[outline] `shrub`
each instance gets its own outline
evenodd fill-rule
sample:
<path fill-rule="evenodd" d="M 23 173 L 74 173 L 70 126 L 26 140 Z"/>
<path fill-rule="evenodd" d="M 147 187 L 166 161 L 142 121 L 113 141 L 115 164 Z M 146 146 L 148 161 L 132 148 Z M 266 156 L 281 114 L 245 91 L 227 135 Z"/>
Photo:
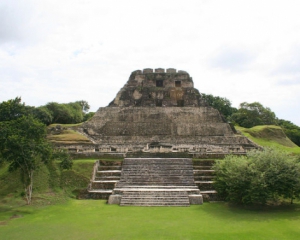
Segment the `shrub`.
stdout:
<path fill-rule="evenodd" d="M 247 156 L 228 156 L 223 160 L 218 161 L 215 165 L 214 168 L 216 176 L 215 178 L 214 185 L 221 197 L 230 202 L 241 204 L 265 204 L 269 202 L 276 202 L 281 198 L 290 199 L 292 204 L 294 198 L 299 198 L 300 192 L 300 166 L 296 158 L 278 150 L 272 149 L 266 149 L 262 151 L 255 150 L 248 153 Z"/>

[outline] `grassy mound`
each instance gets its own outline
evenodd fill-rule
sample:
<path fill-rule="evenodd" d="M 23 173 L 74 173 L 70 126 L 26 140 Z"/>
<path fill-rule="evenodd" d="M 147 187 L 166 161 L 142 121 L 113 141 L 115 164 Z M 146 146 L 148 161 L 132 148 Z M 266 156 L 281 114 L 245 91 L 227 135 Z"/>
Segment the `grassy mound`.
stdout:
<path fill-rule="evenodd" d="M 81 134 L 73 130 L 69 129 L 65 130 L 64 130 L 59 134 L 54 134 L 56 135 L 51 134 L 46 137 L 52 142 L 57 143 L 69 144 L 73 144 L 78 143 L 78 144 L 91 143 L 91 142 L 88 138 Z"/>
<path fill-rule="evenodd" d="M 47 137 L 51 142 L 59 144 L 88 144 L 92 143 L 87 137 L 83 135 L 76 131 L 78 128 L 83 123 L 78 123 L 80 124 L 52 124 L 47 127 L 48 131 L 48 135 Z"/>
<path fill-rule="evenodd" d="M 250 128 L 245 128 L 237 126 L 235 128 L 242 133 L 242 134 L 250 139 L 257 144 L 264 147 L 275 147 L 280 149 L 286 151 L 293 153 L 300 154 L 300 147 L 299 147 L 295 144 L 286 136 L 281 128 L 282 127 L 271 125 L 263 125 L 261 126 L 257 126 Z"/>

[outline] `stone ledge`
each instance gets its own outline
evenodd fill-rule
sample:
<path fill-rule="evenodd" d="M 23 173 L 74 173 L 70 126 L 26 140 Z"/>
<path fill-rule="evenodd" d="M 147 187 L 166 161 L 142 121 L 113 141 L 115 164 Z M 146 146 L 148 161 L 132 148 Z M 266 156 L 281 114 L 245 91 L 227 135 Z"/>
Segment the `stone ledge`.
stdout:
<path fill-rule="evenodd" d="M 203 203 L 203 198 L 201 194 L 197 195 L 198 194 L 190 194 L 192 195 L 188 195 L 190 204 L 193 205 L 202 205 Z"/>
<path fill-rule="evenodd" d="M 119 205 L 121 201 L 122 195 L 116 194 L 114 195 L 110 195 L 108 200 L 108 204 L 115 204 Z"/>

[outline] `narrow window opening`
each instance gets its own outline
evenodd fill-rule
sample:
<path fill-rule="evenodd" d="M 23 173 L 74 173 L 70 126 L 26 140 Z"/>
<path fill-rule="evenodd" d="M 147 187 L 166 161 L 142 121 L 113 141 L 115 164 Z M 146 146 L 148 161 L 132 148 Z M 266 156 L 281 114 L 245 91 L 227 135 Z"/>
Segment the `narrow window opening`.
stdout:
<path fill-rule="evenodd" d="M 175 81 L 175 87 L 181 87 L 181 81 Z"/>
<path fill-rule="evenodd" d="M 163 80 L 156 80 L 156 87 L 163 87 Z"/>

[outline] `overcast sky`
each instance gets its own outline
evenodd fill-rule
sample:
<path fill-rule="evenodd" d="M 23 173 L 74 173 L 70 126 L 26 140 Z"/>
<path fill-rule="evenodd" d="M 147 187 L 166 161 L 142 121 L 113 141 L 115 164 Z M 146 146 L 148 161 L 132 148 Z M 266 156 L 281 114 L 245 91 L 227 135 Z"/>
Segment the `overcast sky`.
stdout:
<path fill-rule="evenodd" d="M 27 105 L 40 106 L 52 101 L 64 103 L 85 99 L 91 106 L 92 111 L 108 105 L 127 81 L 132 71 L 147 68 L 174 68 L 187 71 L 193 78 L 195 86 L 200 92 L 228 98 L 236 108 L 242 102 L 252 102 L 257 101 L 270 108 L 280 118 L 289 120 L 300 126 L 300 27 L 299 0 L 191 0 L 77 0 L 0 0 L 0 102 L 20 96 Z"/>

